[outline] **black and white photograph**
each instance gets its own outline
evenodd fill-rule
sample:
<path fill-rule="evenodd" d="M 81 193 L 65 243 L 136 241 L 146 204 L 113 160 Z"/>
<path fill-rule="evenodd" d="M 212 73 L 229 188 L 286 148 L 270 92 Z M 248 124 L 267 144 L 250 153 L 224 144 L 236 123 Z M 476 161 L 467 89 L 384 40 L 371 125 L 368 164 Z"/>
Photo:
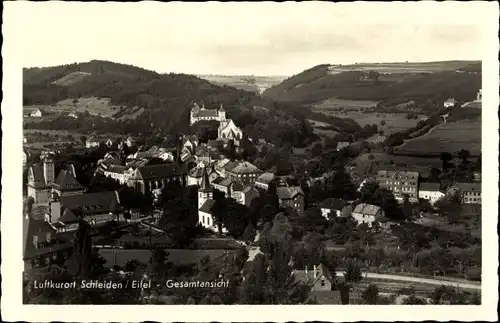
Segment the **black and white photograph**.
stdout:
<path fill-rule="evenodd" d="M 214 314 L 203 319 L 204 308 L 233 309 L 231 321 L 268 320 L 289 309 L 266 307 L 270 318 L 256 309 L 234 310 L 236 305 L 293 305 L 306 312 L 324 311 L 323 319 L 351 321 L 403 308 L 396 320 L 433 319 L 432 309 L 441 304 L 442 321 L 459 309 L 476 320 L 497 318 L 498 218 L 498 3 L 357 3 L 309 2 L 290 3 L 74 2 L 49 1 L 42 3 L 5 3 L 4 58 L 16 63 L 4 63 L 4 94 L 14 98 L 3 102 L 2 260 L 9 258 L 9 277 L 2 264 L 2 288 L 15 279 L 19 311 L 6 319 L 13 319 L 27 308 L 33 320 L 44 317 L 34 305 L 83 305 L 73 321 L 97 321 L 94 311 L 84 305 L 105 305 L 106 321 L 150 320 L 147 308 L 131 307 L 111 311 L 112 305 L 188 305 L 192 321 L 222 320 Z M 391 309 L 352 310 L 351 305 L 392 305 Z M 53 308 L 49 320 L 63 320 Z M 1 312 L 9 301 L 5 292 Z M 330 310 L 316 305 L 337 305 Z M 15 75 L 7 83 L 7 70 Z M 342 319 L 333 313 L 342 310 Z"/>

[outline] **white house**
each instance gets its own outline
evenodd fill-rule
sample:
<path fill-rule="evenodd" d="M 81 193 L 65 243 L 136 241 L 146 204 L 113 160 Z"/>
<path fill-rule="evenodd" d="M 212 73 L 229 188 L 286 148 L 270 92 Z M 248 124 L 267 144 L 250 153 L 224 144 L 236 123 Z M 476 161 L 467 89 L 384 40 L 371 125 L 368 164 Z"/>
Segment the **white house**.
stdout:
<path fill-rule="evenodd" d="M 100 144 L 99 140 L 94 136 L 90 136 L 86 141 L 86 148 L 94 148 L 99 146 Z"/>
<path fill-rule="evenodd" d="M 431 205 L 435 203 L 436 201 L 445 196 L 445 193 L 444 193 L 440 191 L 440 183 L 421 183 L 420 186 L 418 196 L 421 199 L 425 199 L 429 201 Z"/>
<path fill-rule="evenodd" d="M 37 110 L 32 111 L 30 115 L 32 117 L 42 117 L 42 111 L 39 109 L 35 109 Z"/>
<path fill-rule="evenodd" d="M 446 100 L 443 105 L 445 108 L 452 107 L 458 102 L 453 98 L 450 98 Z"/>
<path fill-rule="evenodd" d="M 358 225 L 366 223 L 370 227 L 372 226 L 373 222 L 384 215 L 383 210 L 378 206 L 363 203 L 356 206 L 352 213 L 352 217 L 358 222 Z"/>
<path fill-rule="evenodd" d="M 322 216 L 328 219 L 331 217 L 339 217 L 341 213 L 341 212 L 346 204 L 343 200 L 334 198 L 328 198 L 319 204 L 322 214 Z"/>

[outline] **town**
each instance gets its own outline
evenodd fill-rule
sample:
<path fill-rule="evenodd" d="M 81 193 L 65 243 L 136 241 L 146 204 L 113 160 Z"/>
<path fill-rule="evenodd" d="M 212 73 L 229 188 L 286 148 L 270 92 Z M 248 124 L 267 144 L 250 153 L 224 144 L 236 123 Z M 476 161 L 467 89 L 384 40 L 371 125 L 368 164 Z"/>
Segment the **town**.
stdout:
<path fill-rule="evenodd" d="M 96 133 L 78 138 L 70 137 L 55 145 L 42 130 L 26 132 L 24 142 L 25 192 L 23 217 L 25 278 L 27 282 L 40 278 L 65 281 L 69 277 L 113 277 L 116 281 L 150 279 L 153 287 L 106 292 L 92 297 L 92 304 L 477 304 L 480 300 L 481 260 L 481 157 L 473 158 L 467 150 L 444 152 L 434 157 L 437 167 L 374 162 L 375 156 L 395 149 L 389 139 L 381 142 L 365 140 L 378 132 L 368 128 L 365 135 L 339 137 L 304 148 L 297 163 L 296 148 L 277 144 L 244 131 L 245 126 L 232 119 L 222 103 L 191 102 L 188 131 L 152 138 L 137 136 L 104 136 Z M 27 303 L 52 303 L 67 299 L 74 303 L 85 302 L 85 291 L 80 290 L 68 296 L 66 291 L 55 297 L 51 292 L 31 288 L 28 282 L 23 296 Z M 173 279 L 187 281 L 227 279 L 230 287 L 203 291 L 195 288 L 169 289 L 162 282 Z M 451 98 L 441 102 L 440 115 L 444 119 L 465 105 Z M 359 172 L 359 156 L 368 156 L 370 166 Z M 26 118 L 40 118 L 43 110 L 37 109 L 27 114 Z M 50 143 L 41 148 L 30 144 L 40 139 Z M 481 101 L 479 90 L 475 105 Z M 75 114 L 65 118 L 79 118 Z"/>

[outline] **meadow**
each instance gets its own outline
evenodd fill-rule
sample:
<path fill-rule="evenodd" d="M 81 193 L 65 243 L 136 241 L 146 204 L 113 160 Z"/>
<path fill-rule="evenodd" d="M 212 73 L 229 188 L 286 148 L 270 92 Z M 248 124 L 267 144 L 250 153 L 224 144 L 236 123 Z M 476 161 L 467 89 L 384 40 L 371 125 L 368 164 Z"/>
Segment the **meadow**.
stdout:
<path fill-rule="evenodd" d="M 435 129 L 434 131 L 427 135 L 407 142 L 397 150 L 398 153 L 405 154 L 421 153 L 438 154 L 442 152 L 448 152 L 455 153 L 463 149 L 467 150 L 474 156 L 478 156 L 481 152 L 481 119 L 474 120 L 463 120 L 455 122 L 449 122 Z"/>

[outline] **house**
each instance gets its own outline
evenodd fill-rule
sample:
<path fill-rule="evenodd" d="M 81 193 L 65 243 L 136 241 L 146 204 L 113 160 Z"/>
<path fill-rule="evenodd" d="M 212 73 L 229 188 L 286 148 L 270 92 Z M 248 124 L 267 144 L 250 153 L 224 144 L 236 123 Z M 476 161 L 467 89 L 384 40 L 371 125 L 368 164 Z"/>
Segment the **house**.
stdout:
<path fill-rule="evenodd" d="M 90 136 L 86 141 L 86 145 L 85 143 L 86 148 L 94 148 L 99 146 L 100 144 L 99 140 L 94 136 Z"/>
<path fill-rule="evenodd" d="M 78 118 L 78 115 L 74 112 L 72 112 L 68 114 L 68 116 L 73 118 L 76 119 Z"/>
<path fill-rule="evenodd" d="M 216 189 L 219 191 L 224 193 L 226 197 L 230 197 L 231 195 L 231 187 L 234 182 L 232 178 L 229 178 L 219 177 L 215 179 L 214 179 L 211 183 L 214 189 Z"/>
<path fill-rule="evenodd" d="M 221 103 L 220 108 L 216 109 L 206 109 L 202 102 L 201 108 L 196 102 L 190 112 L 190 123 L 191 125 L 197 122 L 205 120 L 208 121 L 212 120 L 221 122 L 226 120 L 226 113 Z"/>
<path fill-rule="evenodd" d="M 419 173 L 412 171 L 403 171 L 383 170 L 379 170 L 377 174 L 376 179 L 380 187 L 385 188 L 391 191 L 394 195 L 397 200 L 401 202 L 404 200 L 404 196 L 407 195 L 410 202 L 418 202 L 418 187 Z"/>
<path fill-rule="evenodd" d="M 253 185 L 249 184 L 245 186 L 239 182 L 235 182 L 231 187 L 231 197 L 239 203 L 248 207 L 249 207 L 253 199 L 254 199 L 260 196 L 259 192 Z"/>
<path fill-rule="evenodd" d="M 245 183 L 254 183 L 258 176 L 260 176 L 263 172 L 252 164 L 246 161 L 237 161 L 233 162 L 227 163 L 225 167 L 224 166 L 226 177 L 231 178 L 235 180 L 239 180 Z"/>
<path fill-rule="evenodd" d="M 100 225 L 113 220 L 117 220 L 120 212 L 120 201 L 117 191 L 104 191 L 93 193 L 83 193 L 71 195 L 59 196 L 54 192 L 49 202 L 49 210 L 45 215 L 45 219 L 56 232 L 65 232 L 77 230 L 79 226 L 79 221 L 83 220 L 91 225 Z"/>
<path fill-rule="evenodd" d="M 215 162 L 215 169 L 222 177 L 226 177 L 226 172 L 225 174 L 226 168 L 225 168 L 231 161 L 231 160 L 227 158 L 223 158 Z"/>
<path fill-rule="evenodd" d="M 169 163 L 167 164 L 163 164 L 137 167 L 128 179 L 127 185 L 134 188 L 135 190 L 144 194 L 153 190 L 156 189 L 165 187 L 169 182 L 177 181 L 184 185 L 186 184 L 186 174 L 185 167 L 181 166 L 176 163 Z"/>
<path fill-rule="evenodd" d="M 218 138 L 224 140 L 231 140 L 236 144 L 234 145 L 239 145 L 240 141 L 243 137 L 243 134 L 241 129 L 235 125 L 232 119 L 226 119 L 228 120 L 224 120 L 220 121 L 220 124 L 218 128 Z"/>
<path fill-rule="evenodd" d="M 195 135 L 184 135 L 182 138 L 182 149 L 186 148 L 191 152 L 194 154 L 195 150 L 198 146 L 199 144 L 199 140 L 197 136 Z"/>
<path fill-rule="evenodd" d="M 446 100 L 443 105 L 445 109 L 446 108 L 451 107 L 456 106 L 454 105 L 458 102 L 453 98 L 450 98 Z"/>
<path fill-rule="evenodd" d="M 166 149 L 164 148 L 160 148 L 158 151 L 156 156 L 161 159 L 165 161 L 173 162 L 175 158 L 174 152 L 171 150 Z"/>
<path fill-rule="evenodd" d="M 277 193 L 280 207 L 284 208 L 288 207 L 296 210 L 298 214 L 302 215 L 304 211 L 304 192 L 300 186 L 284 186 L 277 188 Z"/>
<path fill-rule="evenodd" d="M 339 217 L 346 204 L 343 200 L 334 198 L 328 198 L 319 204 L 322 214 L 322 216 L 328 219 L 332 217 Z"/>
<path fill-rule="evenodd" d="M 133 170 L 121 165 L 115 165 L 111 164 L 111 165 L 103 167 L 102 172 L 104 176 L 109 177 L 117 181 L 121 184 L 127 184 L 129 178 L 133 172 Z"/>
<path fill-rule="evenodd" d="M 36 109 L 30 113 L 30 116 L 33 117 L 42 117 L 42 110 L 38 109 Z"/>
<path fill-rule="evenodd" d="M 58 175 L 54 182 L 49 185 L 52 189 L 52 192 L 57 193 L 58 196 L 62 196 L 80 194 L 84 192 L 84 187 L 77 181 L 74 166 L 67 170 L 61 170 Z"/>
<path fill-rule="evenodd" d="M 254 183 L 255 187 L 260 188 L 266 190 L 268 190 L 269 186 L 274 179 L 275 177 L 276 176 L 272 173 L 266 172 L 257 177 L 257 178 Z"/>
<path fill-rule="evenodd" d="M 383 210 L 378 206 L 373 205 L 364 203 L 358 204 L 355 208 L 352 213 L 352 217 L 358 222 L 358 225 L 367 223 L 370 228 L 373 223 L 379 218 L 384 215 Z"/>
<path fill-rule="evenodd" d="M 432 206 L 436 201 L 445 196 L 445 195 L 440 189 L 441 184 L 439 183 L 432 183 L 428 182 L 426 183 L 421 183 L 419 188 L 419 192 L 418 195 L 420 199 L 424 199 L 429 201 Z"/>
<path fill-rule="evenodd" d="M 23 252 L 24 270 L 35 268 L 48 266 L 52 264 L 62 264 L 72 255 L 73 242 L 68 234 L 60 234 L 46 222 L 42 219 L 36 219 L 28 215 L 23 218 Z"/>
<path fill-rule="evenodd" d="M 203 164 L 200 165 L 191 169 L 188 173 L 187 180 L 187 186 L 194 185 L 200 186 L 202 181 L 204 172 L 206 167 L 206 171 L 208 172 L 209 179 L 209 183 L 212 183 L 215 179 L 219 177 L 218 173 L 216 171 L 214 166 L 212 165 L 208 167 Z"/>
<path fill-rule="evenodd" d="M 349 142 L 338 142 L 336 150 L 338 151 L 342 149 L 347 148 L 351 145 L 350 144 Z"/>
<path fill-rule="evenodd" d="M 451 186 L 447 189 L 447 194 L 457 194 L 460 196 L 462 204 L 481 204 L 481 183 L 456 183 Z"/>
<path fill-rule="evenodd" d="M 337 305 L 342 304 L 340 292 L 338 290 L 334 290 L 336 282 L 335 276 L 322 264 L 317 265 L 319 266 L 314 265 L 312 269 L 306 266 L 304 270 L 295 270 L 292 272 L 295 282 L 304 284 L 310 287 L 310 291 L 308 299 L 316 301 L 319 304 L 324 304 Z"/>
<path fill-rule="evenodd" d="M 125 142 L 126 146 L 130 148 L 136 146 L 136 139 L 131 136 L 129 136 L 126 140 Z"/>

